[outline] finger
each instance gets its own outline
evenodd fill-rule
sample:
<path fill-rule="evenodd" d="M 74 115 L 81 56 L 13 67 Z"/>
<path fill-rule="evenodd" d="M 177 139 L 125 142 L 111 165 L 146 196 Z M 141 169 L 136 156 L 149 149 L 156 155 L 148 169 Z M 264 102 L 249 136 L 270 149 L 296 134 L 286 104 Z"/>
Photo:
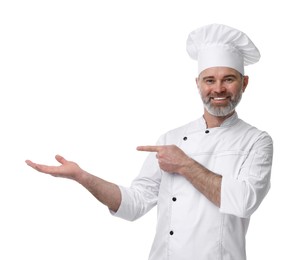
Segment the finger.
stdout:
<path fill-rule="evenodd" d="M 55 167 L 45 165 L 37 164 L 29 160 L 26 160 L 27 165 L 40 172 L 46 173 L 50 173 L 49 174 L 55 171 L 56 170 Z"/>
<path fill-rule="evenodd" d="M 161 146 L 138 146 L 137 149 L 138 151 L 153 152 L 159 152 L 161 148 Z"/>
<path fill-rule="evenodd" d="M 34 168 L 34 164 L 35 165 L 32 161 L 28 160 L 26 160 L 25 163 L 29 166 Z"/>
<path fill-rule="evenodd" d="M 55 158 L 59 163 L 63 164 L 67 162 L 67 160 L 63 157 L 60 155 L 56 155 Z"/>

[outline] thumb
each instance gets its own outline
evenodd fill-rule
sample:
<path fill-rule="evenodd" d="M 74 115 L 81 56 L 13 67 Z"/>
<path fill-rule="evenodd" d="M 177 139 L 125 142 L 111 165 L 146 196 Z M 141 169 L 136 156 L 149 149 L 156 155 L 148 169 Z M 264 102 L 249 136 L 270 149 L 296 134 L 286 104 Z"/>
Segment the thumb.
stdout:
<path fill-rule="evenodd" d="M 63 157 L 60 155 L 56 155 L 55 158 L 59 163 L 63 164 L 67 162 L 67 160 Z"/>

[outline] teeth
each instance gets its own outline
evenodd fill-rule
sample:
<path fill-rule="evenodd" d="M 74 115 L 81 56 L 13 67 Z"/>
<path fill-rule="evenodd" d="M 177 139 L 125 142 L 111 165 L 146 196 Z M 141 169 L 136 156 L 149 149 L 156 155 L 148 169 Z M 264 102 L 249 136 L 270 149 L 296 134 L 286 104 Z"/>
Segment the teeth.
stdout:
<path fill-rule="evenodd" d="M 225 97 L 219 97 L 215 98 L 212 99 L 216 100 L 223 100 L 227 98 Z"/>

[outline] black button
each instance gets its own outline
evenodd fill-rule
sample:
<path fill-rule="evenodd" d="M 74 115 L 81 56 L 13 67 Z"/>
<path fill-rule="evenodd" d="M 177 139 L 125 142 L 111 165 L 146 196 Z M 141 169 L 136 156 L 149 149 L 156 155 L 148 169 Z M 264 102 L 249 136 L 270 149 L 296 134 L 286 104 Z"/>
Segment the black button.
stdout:
<path fill-rule="evenodd" d="M 184 138 L 183 136 L 183 140 L 186 141 L 187 139 L 186 135 Z"/>
<path fill-rule="evenodd" d="M 172 235 L 175 233 L 172 231 L 170 231 L 169 234 Z"/>
<path fill-rule="evenodd" d="M 177 199 L 178 198 L 174 197 L 171 199 L 175 202 Z"/>
<path fill-rule="evenodd" d="M 210 131 L 209 130 L 205 130 L 205 132 L 207 135 Z"/>

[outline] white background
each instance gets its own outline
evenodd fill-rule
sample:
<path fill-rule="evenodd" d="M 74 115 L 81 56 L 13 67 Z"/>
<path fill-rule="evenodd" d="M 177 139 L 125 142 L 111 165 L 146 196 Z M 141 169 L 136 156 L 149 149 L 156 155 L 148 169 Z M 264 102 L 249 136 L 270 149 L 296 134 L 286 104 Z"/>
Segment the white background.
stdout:
<path fill-rule="evenodd" d="M 186 53 L 185 44 L 189 32 L 203 25 L 211 23 L 223 23 L 244 31 L 260 49 L 262 56 L 260 62 L 247 68 L 246 72 L 250 77 L 250 84 L 237 111 L 242 119 L 270 133 L 274 140 L 275 149 L 272 176 L 272 189 L 257 212 L 253 215 L 247 237 L 247 247 L 248 259 L 301 259 L 303 254 L 301 248 L 302 220 L 302 169 L 301 165 L 302 133 L 302 68 L 302 12 L 298 1 L 226 1 L 132 0 L 90 1 L 71 0 L 33 1 L 1 0 L 0 5 L 0 163 L 0 259 L 10 260 L 25 259 L 37 260 L 96 259 L 147 259 L 155 231 L 156 217 L 155 209 L 136 222 L 128 222 L 111 216 L 106 208 L 81 186 L 69 180 L 54 178 L 32 170 L 23 162 L 27 159 L 46 164 L 57 164 L 53 156 L 60 154 L 71 160 L 78 162 L 82 168 L 107 180 L 127 186 L 138 173 L 146 155 L 135 150 L 137 145 L 154 144 L 162 133 L 202 116 L 202 107 L 195 84 L 196 64 Z"/>

